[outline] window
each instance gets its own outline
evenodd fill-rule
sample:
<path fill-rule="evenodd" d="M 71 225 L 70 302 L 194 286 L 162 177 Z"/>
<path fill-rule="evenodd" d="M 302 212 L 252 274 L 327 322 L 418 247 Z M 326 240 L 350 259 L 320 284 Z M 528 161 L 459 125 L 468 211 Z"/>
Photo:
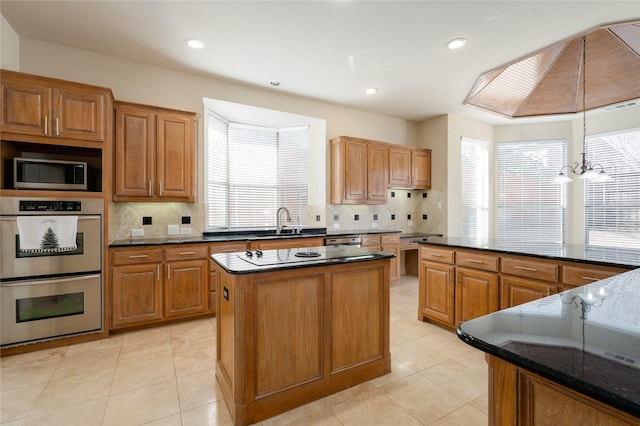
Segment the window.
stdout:
<path fill-rule="evenodd" d="M 564 243 L 566 235 L 565 189 L 563 185 L 555 185 L 551 183 L 558 171 L 566 162 L 566 140 L 544 140 L 540 141 L 506 142 L 498 144 L 498 238 L 499 242 L 518 243 L 524 242 L 557 243 Z"/>
<path fill-rule="evenodd" d="M 208 131 L 207 162 L 207 228 L 231 228 L 276 227 L 276 210 L 283 206 L 289 210 L 295 225 L 305 225 L 305 210 L 308 198 L 307 177 L 308 126 L 302 126 L 284 129 L 276 129 L 229 122 L 209 110 Z"/>
<path fill-rule="evenodd" d="M 635 129 L 606 134 L 591 136 L 586 139 L 586 150 L 587 158 L 603 166 L 613 179 L 607 182 L 585 181 L 585 244 L 593 246 L 604 246 L 624 248 L 640 248 L 640 129 Z"/>
<path fill-rule="evenodd" d="M 488 181 L 489 175 L 488 142 L 462 138 L 461 143 L 461 207 L 462 237 L 481 240 L 489 238 L 489 186 Z"/>

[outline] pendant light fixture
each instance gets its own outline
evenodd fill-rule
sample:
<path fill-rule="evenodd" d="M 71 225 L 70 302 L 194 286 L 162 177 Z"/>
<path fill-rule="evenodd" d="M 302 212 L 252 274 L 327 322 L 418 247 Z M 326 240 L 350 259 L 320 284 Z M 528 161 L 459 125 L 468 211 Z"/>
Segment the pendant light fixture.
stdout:
<path fill-rule="evenodd" d="M 583 36 L 582 45 L 582 84 L 583 94 L 582 92 L 583 122 L 582 159 L 581 163 L 575 162 L 571 165 L 566 165 L 561 168 L 559 173 L 553 182 L 559 184 L 573 181 L 569 175 L 569 171 L 578 176 L 578 179 L 585 180 L 583 179 L 599 182 L 603 182 L 612 180 L 611 176 L 606 173 L 602 165 L 598 164 L 593 164 L 586 159 L 586 36 Z M 600 169 L 599 173 L 594 167 Z"/>

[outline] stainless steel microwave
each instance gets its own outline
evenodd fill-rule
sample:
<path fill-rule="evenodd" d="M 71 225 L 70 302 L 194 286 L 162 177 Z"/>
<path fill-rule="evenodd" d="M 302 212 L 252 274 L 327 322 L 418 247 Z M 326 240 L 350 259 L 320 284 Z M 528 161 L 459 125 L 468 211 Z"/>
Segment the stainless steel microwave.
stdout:
<path fill-rule="evenodd" d="M 87 190 L 87 162 L 82 162 L 45 159 L 23 158 L 15 157 L 13 163 L 13 174 L 14 188 L 19 189 L 42 189 L 65 190 Z"/>

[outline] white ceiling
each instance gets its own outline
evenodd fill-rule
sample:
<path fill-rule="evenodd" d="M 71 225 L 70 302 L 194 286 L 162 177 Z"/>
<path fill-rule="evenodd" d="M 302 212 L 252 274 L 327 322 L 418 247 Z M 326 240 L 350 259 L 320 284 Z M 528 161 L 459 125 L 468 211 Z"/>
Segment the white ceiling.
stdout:
<path fill-rule="evenodd" d="M 384 115 L 419 121 L 442 114 L 456 114 L 496 124 L 525 120 L 509 120 L 462 104 L 480 74 L 603 24 L 640 19 L 640 1 L 267 1 L 19 1 L 1 0 L 0 11 L 19 35 L 202 75 L 226 79 L 271 90 L 313 98 Z M 446 41 L 462 36 L 469 41 L 463 49 L 452 51 L 445 48 Z M 206 49 L 190 50 L 183 42 L 192 36 L 206 42 Z M 379 93 L 373 96 L 365 95 L 364 90 L 369 86 L 379 87 Z M 282 83 L 276 88 L 269 85 L 271 79 Z"/>

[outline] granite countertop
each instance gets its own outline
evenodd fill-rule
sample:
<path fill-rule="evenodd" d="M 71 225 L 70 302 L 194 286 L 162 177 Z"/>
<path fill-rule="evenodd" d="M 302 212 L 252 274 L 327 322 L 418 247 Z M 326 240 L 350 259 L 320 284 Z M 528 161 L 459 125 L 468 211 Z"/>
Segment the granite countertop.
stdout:
<path fill-rule="evenodd" d="M 468 344 L 499 358 L 640 418 L 640 268 L 601 281 L 464 322 L 457 329 L 458 336 Z"/>
<path fill-rule="evenodd" d="M 269 240 L 299 238 L 328 237 L 369 234 L 396 233 L 401 233 L 401 231 L 395 230 L 374 229 L 358 230 L 335 230 L 329 231 L 325 228 L 304 228 L 295 232 L 291 229 L 285 229 L 282 234 L 277 234 L 274 228 L 258 229 L 236 231 L 226 231 L 206 232 L 200 236 L 185 236 L 179 235 L 160 238 L 135 238 L 114 240 L 109 243 L 109 247 L 118 247 L 189 243 L 240 241 Z M 427 236 L 432 234 L 413 234 Z"/>
<path fill-rule="evenodd" d="M 465 248 L 517 255 L 532 255 L 536 257 L 563 260 L 576 261 L 601 265 L 634 268 L 640 267 L 640 250 L 589 246 L 574 244 L 530 243 L 505 243 L 494 240 L 485 240 L 481 241 L 450 237 L 437 237 L 426 240 L 419 239 L 415 241 L 422 244 L 437 245 L 458 248 Z"/>
<path fill-rule="evenodd" d="M 284 249 L 212 254 L 211 258 L 219 265 L 231 274 L 248 274 L 280 270 L 332 265 L 336 264 L 369 261 L 396 257 L 394 254 L 351 246 L 336 246 Z"/>

